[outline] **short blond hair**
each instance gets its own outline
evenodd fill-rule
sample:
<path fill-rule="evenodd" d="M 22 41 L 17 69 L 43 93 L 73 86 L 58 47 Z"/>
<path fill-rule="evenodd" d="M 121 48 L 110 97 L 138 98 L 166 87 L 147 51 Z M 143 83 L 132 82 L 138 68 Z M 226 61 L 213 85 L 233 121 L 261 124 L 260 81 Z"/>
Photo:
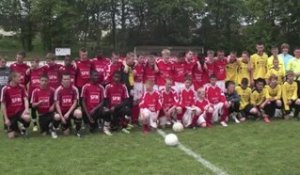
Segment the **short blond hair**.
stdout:
<path fill-rule="evenodd" d="M 171 51 L 168 49 L 163 49 L 161 52 L 162 55 L 169 54 L 170 56 Z"/>

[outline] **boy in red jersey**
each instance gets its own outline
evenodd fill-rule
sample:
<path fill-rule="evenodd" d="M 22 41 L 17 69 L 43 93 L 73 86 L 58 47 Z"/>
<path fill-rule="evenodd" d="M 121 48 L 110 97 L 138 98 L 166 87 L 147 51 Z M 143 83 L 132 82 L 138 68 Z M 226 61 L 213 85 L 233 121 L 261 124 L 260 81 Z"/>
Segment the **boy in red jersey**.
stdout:
<path fill-rule="evenodd" d="M 173 64 L 173 79 L 175 84 L 174 88 L 178 94 L 182 89 L 183 89 L 185 85 L 184 86 L 184 81 L 186 73 L 186 63 L 184 59 L 185 59 L 185 53 L 179 53 L 177 57 L 175 62 Z"/>
<path fill-rule="evenodd" d="M 89 120 L 90 127 L 90 131 L 93 132 L 98 128 L 101 123 L 100 118 L 104 119 L 104 128 L 103 130 L 106 135 L 111 135 L 110 131 L 106 128 L 110 126 L 110 116 L 104 115 L 103 114 L 104 91 L 104 87 L 98 82 L 99 80 L 99 73 L 95 70 L 91 72 L 91 79 L 90 83 L 85 84 L 83 87 L 81 95 L 83 107 L 83 110 Z"/>
<path fill-rule="evenodd" d="M 41 75 L 45 74 L 45 70 L 44 67 L 40 67 L 39 64 L 39 60 L 40 59 L 36 58 L 32 61 L 31 62 L 31 68 L 29 68 L 26 72 L 26 76 L 27 76 L 29 80 L 29 84 L 28 93 L 29 101 L 31 101 L 30 99 L 32 95 L 32 93 L 34 89 L 39 87 L 40 85 L 40 79 Z M 35 107 L 34 107 L 30 104 L 31 109 L 31 113 L 33 124 L 33 131 L 35 132 L 38 130 L 37 121 L 36 122 L 37 116 L 36 111 Z"/>
<path fill-rule="evenodd" d="M 206 88 L 206 92 L 208 101 L 212 104 L 214 109 L 213 116 L 213 122 L 217 122 L 220 121 L 220 123 L 223 127 L 227 127 L 228 126 L 226 122 L 227 122 L 228 118 L 227 113 L 227 109 L 228 105 L 226 101 L 226 98 L 223 93 L 221 89 L 216 85 L 217 79 L 215 75 L 213 73 L 210 78 L 210 83 Z M 220 117 L 218 116 L 221 115 Z"/>
<path fill-rule="evenodd" d="M 49 86 L 55 89 L 60 85 L 60 77 L 59 70 L 61 66 L 62 65 L 58 65 L 60 64 L 55 63 L 56 57 L 53 53 L 48 53 L 46 56 L 46 60 L 47 64 L 44 67 L 44 69 L 49 78 Z"/>
<path fill-rule="evenodd" d="M 18 52 L 16 56 L 16 62 L 10 65 L 10 70 L 11 72 L 15 72 L 19 73 L 20 77 L 20 84 L 24 86 L 25 88 L 28 81 L 28 78 L 26 76 L 26 72 L 29 68 L 29 66 L 25 63 L 23 62 L 26 56 L 26 53 L 21 51 L 22 52 Z"/>
<path fill-rule="evenodd" d="M 94 70 L 98 72 L 99 74 L 99 80 L 98 82 L 103 85 L 104 85 L 104 79 L 107 75 L 107 73 L 108 65 L 112 63 L 111 62 L 110 59 L 107 58 L 103 56 L 103 54 L 102 49 L 98 48 L 100 49 L 97 49 L 97 54 L 95 58 L 93 58 L 92 62 L 91 60 L 92 64 L 92 70 Z"/>
<path fill-rule="evenodd" d="M 119 72 L 115 72 L 113 78 L 113 82 L 109 84 L 105 87 L 104 96 L 105 100 L 104 102 L 105 110 L 104 108 L 105 114 L 105 115 L 109 115 L 112 119 L 112 125 L 113 129 L 117 130 L 121 127 L 122 132 L 126 133 L 130 133 L 126 128 L 128 124 L 127 118 L 131 116 L 131 112 L 129 107 L 129 103 L 130 101 L 128 92 L 127 87 L 123 84 L 121 82 L 121 73 Z M 104 128 L 109 131 L 109 126 L 108 126 Z"/>
<path fill-rule="evenodd" d="M 198 60 L 195 64 L 193 68 L 192 74 L 193 76 L 193 81 L 194 89 L 197 90 L 202 87 L 205 87 L 209 81 L 208 72 L 205 68 L 205 62 L 204 58 L 202 58 L 199 54 L 198 59 Z"/>
<path fill-rule="evenodd" d="M 162 108 L 160 112 L 160 116 L 159 121 L 160 119 L 160 125 L 163 126 L 167 124 L 168 125 L 170 125 L 172 120 L 176 119 L 176 106 L 178 102 L 178 99 L 176 91 L 172 88 L 172 84 L 173 84 L 171 79 L 167 79 L 166 82 L 165 88 L 160 91 L 160 96 L 162 104 Z"/>
<path fill-rule="evenodd" d="M 206 127 L 212 127 L 212 119 L 213 107 L 205 97 L 205 89 L 203 88 L 201 88 L 197 90 L 197 99 L 195 103 L 196 111 L 196 113 L 194 117 L 192 122 L 192 126 L 195 127 L 197 126 L 205 128 Z"/>
<path fill-rule="evenodd" d="M 64 74 L 70 74 L 71 78 L 71 83 L 74 84 L 75 84 L 76 69 L 74 65 L 74 64 L 71 63 L 73 62 L 71 56 L 68 55 L 64 57 L 64 65 L 60 67 L 59 72 L 60 70 L 60 76 Z M 60 79 L 61 81 L 61 76 Z"/>
<path fill-rule="evenodd" d="M 107 73 L 105 79 L 105 83 L 108 84 L 113 82 L 113 77 L 115 73 L 115 72 L 119 72 L 123 70 L 124 68 L 122 61 L 119 60 L 120 57 L 119 54 L 113 52 L 112 55 L 111 59 L 111 63 L 108 65 L 107 69 Z"/>
<path fill-rule="evenodd" d="M 204 68 L 207 72 L 209 77 L 213 74 L 214 74 L 215 67 L 214 65 L 215 59 L 214 55 L 215 57 L 215 52 L 212 50 L 208 50 L 207 53 L 207 57 L 205 59 Z"/>
<path fill-rule="evenodd" d="M 82 116 L 74 115 L 74 112 L 78 102 L 79 98 L 79 93 L 77 88 L 71 84 L 71 78 L 69 74 L 63 74 L 62 77 L 62 82 L 61 84 L 55 91 L 54 99 L 56 104 L 56 110 L 58 113 L 60 117 L 62 124 L 62 128 L 65 135 L 68 135 L 70 131 L 71 125 L 71 119 L 73 119 L 75 124 L 75 130 L 76 128 L 75 134 L 77 137 L 81 137 L 80 131 L 81 127 L 82 120 Z"/>
<path fill-rule="evenodd" d="M 57 137 L 56 131 L 58 127 L 60 122 L 60 118 L 59 115 L 54 115 L 55 108 L 54 97 L 54 89 L 48 86 L 48 82 L 49 80 L 48 76 L 45 74 L 40 77 L 40 86 L 34 89 L 32 93 L 31 102 L 32 106 L 37 109 L 39 116 L 39 123 L 40 129 L 42 134 L 49 134 L 51 133 L 52 138 L 56 139 Z"/>
<path fill-rule="evenodd" d="M 194 56 L 192 51 L 190 50 L 186 52 L 185 53 L 185 75 L 190 75 L 191 77 L 193 69 L 196 63 L 196 57 Z"/>
<path fill-rule="evenodd" d="M 139 101 L 141 98 L 143 94 L 144 90 L 143 82 L 144 80 L 145 62 L 145 59 L 143 55 L 139 55 L 141 56 L 138 56 L 137 61 L 134 66 L 133 69 L 134 80 L 133 95 L 133 100 L 135 101 Z"/>
<path fill-rule="evenodd" d="M 90 81 L 90 75 L 91 67 L 92 67 L 91 63 L 88 58 L 88 53 L 86 49 L 85 48 L 81 48 L 79 51 L 79 60 L 75 62 L 76 73 L 75 82 L 77 89 L 78 87 L 79 92 L 81 92 L 82 87 L 87 83 Z"/>
<path fill-rule="evenodd" d="M 223 50 L 218 50 L 217 53 L 217 57 L 214 63 L 214 73 L 217 79 L 216 85 L 223 91 L 221 92 L 225 92 L 226 88 L 225 87 L 226 71 L 226 67 L 227 61 L 225 58 L 225 55 Z"/>
<path fill-rule="evenodd" d="M 176 108 L 177 114 L 177 120 L 182 123 L 184 127 L 190 127 L 192 123 L 192 118 L 195 114 L 196 111 L 194 107 L 195 101 L 195 92 L 193 87 L 192 86 L 192 81 L 191 76 L 186 76 L 185 79 L 185 86 L 181 91 L 178 96 L 179 96 L 179 100 L 178 105 Z"/>
<path fill-rule="evenodd" d="M 21 134 L 26 134 L 26 129 L 24 128 L 28 128 L 30 124 L 29 106 L 28 99 L 26 94 L 25 89 L 21 84 L 20 86 L 20 74 L 15 72 L 11 72 L 9 79 L 10 80 L 8 85 L 7 85 L 2 88 L 1 97 L 1 106 L 2 112 L 4 116 L 4 122 L 7 127 L 8 137 L 9 138 L 14 138 L 16 135 L 20 130 L 18 126 L 18 122 L 22 123 L 23 127 L 21 129 Z"/>
<path fill-rule="evenodd" d="M 157 74 L 158 70 L 155 59 L 155 56 L 151 55 L 150 55 L 146 57 L 146 62 L 147 62 L 145 66 L 144 75 L 144 85 L 147 80 L 154 82 L 152 83 L 154 83 L 154 87 L 152 87 L 156 90 L 158 90 L 158 87 L 156 81 L 157 83 Z"/>
<path fill-rule="evenodd" d="M 173 64 L 170 60 L 170 50 L 166 49 L 163 49 L 162 52 L 162 58 L 157 60 L 156 64 L 158 69 L 157 70 L 157 84 L 159 88 L 160 89 L 164 88 L 165 82 L 165 81 L 167 78 L 172 79 L 173 77 Z"/>
<path fill-rule="evenodd" d="M 158 92 L 153 89 L 153 82 L 149 81 L 147 81 L 146 84 L 146 92 L 145 92 L 139 105 L 140 107 L 140 120 L 142 121 L 143 125 L 143 131 L 144 133 L 148 133 L 151 129 L 149 128 L 151 127 L 155 129 L 157 128 L 157 121 L 159 112 L 161 108 L 160 97 L 158 93 Z"/>

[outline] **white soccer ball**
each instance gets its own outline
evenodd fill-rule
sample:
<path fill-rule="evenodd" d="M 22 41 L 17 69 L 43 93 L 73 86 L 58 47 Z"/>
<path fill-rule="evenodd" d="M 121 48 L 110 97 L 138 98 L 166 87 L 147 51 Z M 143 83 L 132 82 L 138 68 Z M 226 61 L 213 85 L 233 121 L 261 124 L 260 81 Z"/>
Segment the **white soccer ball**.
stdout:
<path fill-rule="evenodd" d="M 165 144 L 169 146 L 174 146 L 178 145 L 179 141 L 178 142 L 178 137 L 174 134 L 171 133 L 171 134 L 166 135 L 165 140 Z"/>
<path fill-rule="evenodd" d="M 183 124 L 180 122 L 175 122 L 172 127 L 173 131 L 176 132 L 182 132 L 184 129 Z"/>

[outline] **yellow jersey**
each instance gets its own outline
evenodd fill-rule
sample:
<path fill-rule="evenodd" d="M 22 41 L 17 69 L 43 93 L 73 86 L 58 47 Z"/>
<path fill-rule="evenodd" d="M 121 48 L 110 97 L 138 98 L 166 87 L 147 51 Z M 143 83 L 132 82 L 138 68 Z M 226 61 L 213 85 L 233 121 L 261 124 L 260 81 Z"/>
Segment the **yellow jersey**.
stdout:
<path fill-rule="evenodd" d="M 251 63 L 245 63 L 241 60 L 243 59 L 241 58 L 239 59 L 238 60 L 237 76 L 237 84 L 241 84 L 241 82 L 243 78 L 247 78 L 249 82 L 250 85 L 250 73 L 248 67 L 250 66 L 247 66 Z"/>
<path fill-rule="evenodd" d="M 240 110 L 243 110 L 250 102 L 251 90 L 248 86 L 246 89 L 241 88 L 243 87 L 237 86 L 236 89 L 237 94 L 240 96 Z"/>
<path fill-rule="evenodd" d="M 298 86 L 297 88 L 297 84 L 298 83 L 294 82 L 291 84 L 287 82 L 285 82 L 282 86 L 282 97 L 284 104 L 285 111 L 286 110 L 290 110 L 290 106 L 288 105 L 288 101 L 291 100 L 296 100 L 298 98 L 297 94 Z"/>
<path fill-rule="evenodd" d="M 237 73 L 238 64 L 236 60 L 235 62 L 231 63 L 227 63 L 226 68 L 226 81 L 232 81 L 236 83 Z"/>
<path fill-rule="evenodd" d="M 281 85 L 278 84 L 275 88 L 273 88 L 268 85 L 264 88 L 267 90 L 266 98 L 268 99 L 271 99 L 272 98 L 276 100 L 280 100 L 281 98 L 282 92 Z"/>
<path fill-rule="evenodd" d="M 274 56 L 270 56 L 268 59 L 267 65 L 268 69 L 269 70 L 273 68 L 273 64 Z M 281 68 L 283 72 L 285 72 L 285 68 L 283 58 L 282 57 L 278 57 L 279 66 L 280 70 Z"/>
<path fill-rule="evenodd" d="M 268 80 L 271 75 L 276 75 L 278 78 L 278 84 L 283 84 L 285 76 L 285 72 L 281 69 L 275 70 L 277 69 L 271 68 L 273 69 L 269 69 L 266 77 Z"/>
<path fill-rule="evenodd" d="M 255 80 L 259 78 L 261 78 L 265 79 L 266 77 L 267 72 L 268 68 L 267 67 L 268 59 L 268 55 L 265 53 L 264 52 L 261 56 L 256 53 L 256 54 L 251 55 L 250 60 L 253 70 L 253 79 Z"/>
<path fill-rule="evenodd" d="M 255 106 L 258 106 L 262 104 L 266 99 L 267 94 L 267 90 L 265 88 L 260 92 L 256 91 L 258 90 L 253 90 L 251 94 L 250 101 L 251 104 Z"/>

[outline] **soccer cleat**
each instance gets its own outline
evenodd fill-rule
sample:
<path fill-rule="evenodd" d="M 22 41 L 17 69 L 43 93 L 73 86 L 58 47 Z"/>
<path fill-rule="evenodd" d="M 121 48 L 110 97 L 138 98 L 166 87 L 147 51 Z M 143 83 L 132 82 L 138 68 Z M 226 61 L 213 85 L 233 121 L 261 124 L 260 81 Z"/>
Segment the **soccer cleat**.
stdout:
<path fill-rule="evenodd" d="M 35 125 L 33 127 L 33 132 L 37 132 L 38 131 L 38 127 L 39 126 Z"/>
<path fill-rule="evenodd" d="M 268 117 L 264 117 L 264 122 L 266 123 L 270 123 L 270 121 Z"/>
<path fill-rule="evenodd" d="M 109 129 L 108 127 L 104 127 L 103 130 L 104 134 L 106 134 L 108 136 L 112 136 L 112 134 Z"/>
<path fill-rule="evenodd" d="M 126 134 L 130 134 L 130 131 L 128 129 L 124 128 L 121 130 L 121 131 Z"/>
<path fill-rule="evenodd" d="M 240 122 L 237 118 L 236 116 L 231 117 L 234 119 L 235 123 L 240 123 Z"/>
<path fill-rule="evenodd" d="M 134 127 L 135 126 L 131 124 L 127 124 L 127 125 L 126 129 L 129 130 L 133 129 Z"/>
<path fill-rule="evenodd" d="M 157 123 L 153 121 L 150 121 L 150 126 L 155 129 L 157 128 Z"/>
<path fill-rule="evenodd" d="M 51 136 L 53 139 L 57 139 L 58 137 L 57 133 L 55 131 L 51 131 Z"/>
<path fill-rule="evenodd" d="M 76 131 L 75 134 L 78 138 L 81 138 L 82 136 L 80 132 L 81 131 Z"/>
<path fill-rule="evenodd" d="M 224 121 L 220 122 L 220 124 L 224 127 L 228 127 L 227 123 Z"/>

